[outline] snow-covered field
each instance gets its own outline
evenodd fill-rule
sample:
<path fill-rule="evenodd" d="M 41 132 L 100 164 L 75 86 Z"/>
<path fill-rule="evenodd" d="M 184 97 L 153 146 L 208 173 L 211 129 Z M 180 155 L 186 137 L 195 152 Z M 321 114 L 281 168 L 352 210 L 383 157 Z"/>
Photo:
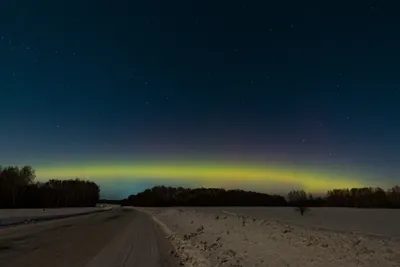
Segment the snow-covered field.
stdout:
<path fill-rule="evenodd" d="M 47 220 L 51 219 L 60 218 L 73 215 L 84 214 L 100 211 L 111 208 L 111 206 L 106 206 L 104 207 L 94 207 L 72 208 L 62 208 L 44 209 L 46 210 L 40 209 L 0 209 L 0 227 L 27 221 L 38 220 Z"/>
<path fill-rule="evenodd" d="M 184 266 L 199 267 L 235 266 L 239 267 L 252 266 L 279 267 L 283 266 L 326 267 L 335 267 L 339 266 L 348 267 L 394 267 L 400 266 L 400 240 L 386 236 L 366 235 L 361 233 L 366 227 L 372 227 L 365 221 L 368 217 L 373 221 L 379 220 L 382 222 L 369 230 L 387 227 L 393 231 L 390 225 L 395 221 L 389 217 L 375 218 L 384 214 L 393 215 L 392 211 L 351 209 L 341 213 L 337 210 L 322 209 L 302 216 L 292 210 L 279 208 L 272 211 L 268 208 L 220 208 L 152 208 L 140 209 L 152 214 L 155 221 L 165 228 L 176 248 L 176 255 L 181 261 Z M 361 228 L 357 233 L 346 231 L 345 222 L 349 222 L 353 225 L 359 223 Z M 326 225 L 326 221 L 331 221 L 327 230 L 315 228 L 312 222 L 321 222 Z M 267 216 L 268 212 L 282 213 L 287 215 L 284 219 L 273 216 Z M 254 214 L 256 216 L 234 215 L 234 211 L 242 213 Z M 327 216 L 326 220 L 320 218 L 320 216 Z M 336 232 L 331 228 L 340 229 Z M 307 219 L 312 225 L 307 225 Z"/>
<path fill-rule="evenodd" d="M 367 209 L 345 208 L 311 208 L 303 217 L 291 207 L 201 207 L 187 208 L 183 207 L 182 210 L 195 210 L 200 212 L 218 214 L 237 214 L 252 217 L 263 220 L 270 220 L 284 222 L 309 227 L 319 228 L 344 232 L 356 232 L 400 238 L 400 209 Z"/>

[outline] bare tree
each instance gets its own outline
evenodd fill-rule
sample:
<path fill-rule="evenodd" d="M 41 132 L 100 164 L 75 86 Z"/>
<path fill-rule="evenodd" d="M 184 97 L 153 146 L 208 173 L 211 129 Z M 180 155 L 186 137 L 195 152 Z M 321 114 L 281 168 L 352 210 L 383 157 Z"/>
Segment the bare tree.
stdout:
<path fill-rule="evenodd" d="M 288 195 L 289 204 L 294 206 L 296 207 L 296 211 L 299 211 L 301 215 L 304 215 L 305 212 L 309 210 L 308 205 L 309 201 L 311 201 L 313 200 L 313 196 L 311 194 L 307 195 L 307 193 L 303 190 L 293 190 L 289 192 Z"/>

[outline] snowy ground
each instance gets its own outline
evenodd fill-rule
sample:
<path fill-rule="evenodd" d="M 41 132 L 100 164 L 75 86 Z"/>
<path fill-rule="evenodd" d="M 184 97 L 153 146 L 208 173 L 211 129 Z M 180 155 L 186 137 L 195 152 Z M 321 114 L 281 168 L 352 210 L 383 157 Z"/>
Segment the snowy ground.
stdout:
<path fill-rule="evenodd" d="M 353 209 L 345 211 L 341 216 L 338 210 L 323 210 L 315 211 L 314 215 L 309 214 L 303 217 L 291 210 L 294 217 L 290 217 L 289 210 L 274 210 L 269 212 L 277 214 L 282 213 L 288 216 L 280 220 L 274 216 L 266 216 L 269 208 L 153 208 L 141 209 L 152 214 L 154 219 L 170 231 L 170 239 L 174 244 L 177 251 L 177 256 L 185 266 L 211 267 L 226 266 L 252 266 L 279 267 L 283 266 L 326 267 L 354 267 L 358 266 L 371 267 L 391 267 L 400 266 L 400 240 L 392 235 L 370 235 L 371 230 L 378 233 L 369 224 L 362 221 L 369 212 L 372 221 L 381 220 L 381 224 L 375 227 L 382 228 L 393 223 L 390 217 L 373 218 L 374 216 L 392 213 L 388 211 L 371 210 L 363 211 Z M 359 222 L 361 227 L 357 233 L 348 230 L 342 225 L 352 220 L 357 220 L 349 224 L 355 225 Z M 331 220 L 327 227 L 316 228 L 316 222 L 323 223 Z M 320 218 L 319 213 L 325 214 L 332 212 L 336 217 L 331 214 L 326 220 Z M 239 211 L 243 213 L 254 214 L 257 216 L 235 215 Z M 367 234 L 359 233 L 367 229 Z"/>
<path fill-rule="evenodd" d="M 102 210 L 111 208 L 113 206 L 106 206 L 104 207 L 95 207 L 73 208 L 64 208 L 44 209 L 46 210 L 40 209 L 0 209 L 0 227 L 27 221 L 52 219 L 60 217 L 64 217 L 74 215 L 82 214 L 86 214 L 94 212 L 102 211 Z"/>
<path fill-rule="evenodd" d="M 356 232 L 400 238 L 400 209 L 366 209 L 344 208 L 310 208 L 308 212 L 304 216 L 300 216 L 293 207 L 213 207 L 209 208 L 203 207 L 195 208 L 183 208 L 181 209 L 195 210 L 201 212 L 217 214 L 237 214 L 252 217 L 263 220 L 271 220 L 304 226 L 346 232 Z"/>

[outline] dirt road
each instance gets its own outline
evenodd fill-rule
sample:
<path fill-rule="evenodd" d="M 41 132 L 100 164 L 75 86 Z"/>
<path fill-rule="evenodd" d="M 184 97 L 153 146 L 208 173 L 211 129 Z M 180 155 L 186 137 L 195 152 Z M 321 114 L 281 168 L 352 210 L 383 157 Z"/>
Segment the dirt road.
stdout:
<path fill-rule="evenodd" d="M 174 267 L 179 265 L 171 255 L 172 246 L 165 237 L 165 233 L 157 226 L 149 216 L 141 212 L 128 209 L 120 208 L 105 212 L 59 220 L 0 229 L 0 267 L 71 267 L 122 267 L 126 266 L 147 267 Z"/>

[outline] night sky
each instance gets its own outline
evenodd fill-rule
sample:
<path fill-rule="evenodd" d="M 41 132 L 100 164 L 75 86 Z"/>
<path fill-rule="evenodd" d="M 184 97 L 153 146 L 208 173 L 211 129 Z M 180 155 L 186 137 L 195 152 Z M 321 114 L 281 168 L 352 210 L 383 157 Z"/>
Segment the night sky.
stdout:
<path fill-rule="evenodd" d="M 395 1 L 159 1 L 60 0 L 56 1 L 1 0 L 0 6 L 0 164 L 5 165 L 31 164 L 36 170 L 38 179 L 78 177 L 92 179 L 101 184 L 103 197 L 122 197 L 156 184 L 191 186 L 241 188 L 274 193 L 299 188 L 320 192 L 333 187 L 372 186 L 388 187 L 399 183 L 400 131 L 400 4 Z"/>

